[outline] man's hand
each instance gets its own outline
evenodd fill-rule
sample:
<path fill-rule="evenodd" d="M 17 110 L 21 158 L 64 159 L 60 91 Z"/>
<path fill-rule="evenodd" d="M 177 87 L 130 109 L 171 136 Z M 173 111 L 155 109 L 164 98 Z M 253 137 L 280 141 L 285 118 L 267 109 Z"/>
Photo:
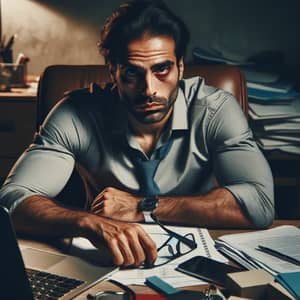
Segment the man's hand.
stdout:
<path fill-rule="evenodd" d="M 129 193 L 116 189 L 117 188 L 108 187 L 98 194 L 91 205 L 91 212 L 99 216 L 103 216 L 118 220 L 126 221 L 131 222 L 138 222 L 144 220 L 143 214 L 139 212 L 137 208 L 141 198 L 135 196 Z"/>
<path fill-rule="evenodd" d="M 111 253 L 115 264 L 119 266 L 136 266 L 140 265 L 144 262 L 153 263 L 157 257 L 157 249 L 155 243 L 139 224 L 135 224 L 118 221 L 90 214 L 83 222 L 83 226 L 86 230 L 87 237 L 96 247 L 100 248 L 104 241 Z"/>

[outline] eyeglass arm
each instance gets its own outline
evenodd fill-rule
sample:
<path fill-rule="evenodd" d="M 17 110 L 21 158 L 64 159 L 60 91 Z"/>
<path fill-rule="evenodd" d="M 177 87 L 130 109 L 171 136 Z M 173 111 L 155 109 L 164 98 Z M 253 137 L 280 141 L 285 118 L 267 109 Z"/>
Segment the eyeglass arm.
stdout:
<path fill-rule="evenodd" d="M 180 241 L 188 246 L 192 249 L 193 249 L 197 248 L 197 244 L 196 242 L 185 237 L 169 229 L 161 223 L 160 222 L 154 214 L 152 212 L 151 216 L 156 223 L 171 236 L 176 238 Z"/>

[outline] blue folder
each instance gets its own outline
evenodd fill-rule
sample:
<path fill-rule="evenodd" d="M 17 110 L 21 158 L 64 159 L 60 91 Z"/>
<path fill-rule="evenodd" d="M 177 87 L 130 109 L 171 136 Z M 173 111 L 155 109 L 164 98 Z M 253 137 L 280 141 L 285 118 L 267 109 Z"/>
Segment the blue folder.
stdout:
<path fill-rule="evenodd" d="M 276 281 L 278 282 L 284 287 L 298 300 L 300 300 L 300 272 L 292 272 L 288 273 L 280 273 L 276 276 L 275 277 Z"/>

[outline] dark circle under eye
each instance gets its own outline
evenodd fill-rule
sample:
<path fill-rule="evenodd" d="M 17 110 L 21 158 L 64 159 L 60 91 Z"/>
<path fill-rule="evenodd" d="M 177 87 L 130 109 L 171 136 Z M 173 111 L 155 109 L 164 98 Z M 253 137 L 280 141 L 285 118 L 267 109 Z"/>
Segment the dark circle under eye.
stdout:
<path fill-rule="evenodd" d="M 168 73 L 170 69 L 170 67 L 168 66 L 163 66 L 159 68 L 158 68 L 156 72 L 156 73 L 160 75 L 164 75 Z"/>
<path fill-rule="evenodd" d="M 128 68 L 127 70 L 126 68 L 125 75 L 128 77 L 134 77 L 138 76 L 138 74 L 137 70 L 132 68 Z"/>

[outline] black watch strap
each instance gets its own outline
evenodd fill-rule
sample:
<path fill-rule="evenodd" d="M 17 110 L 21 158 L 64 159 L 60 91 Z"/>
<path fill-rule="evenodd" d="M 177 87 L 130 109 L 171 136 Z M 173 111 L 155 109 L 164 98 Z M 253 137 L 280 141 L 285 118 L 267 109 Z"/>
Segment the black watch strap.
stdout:
<path fill-rule="evenodd" d="M 155 196 L 147 196 L 149 197 L 145 197 L 141 202 L 140 200 L 138 207 L 138 211 L 143 213 L 144 215 L 144 219 L 146 223 L 153 223 L 154 221 L 151 216 L 151 215 L 153 211 L 158 205 L 158 198 Z"/>

